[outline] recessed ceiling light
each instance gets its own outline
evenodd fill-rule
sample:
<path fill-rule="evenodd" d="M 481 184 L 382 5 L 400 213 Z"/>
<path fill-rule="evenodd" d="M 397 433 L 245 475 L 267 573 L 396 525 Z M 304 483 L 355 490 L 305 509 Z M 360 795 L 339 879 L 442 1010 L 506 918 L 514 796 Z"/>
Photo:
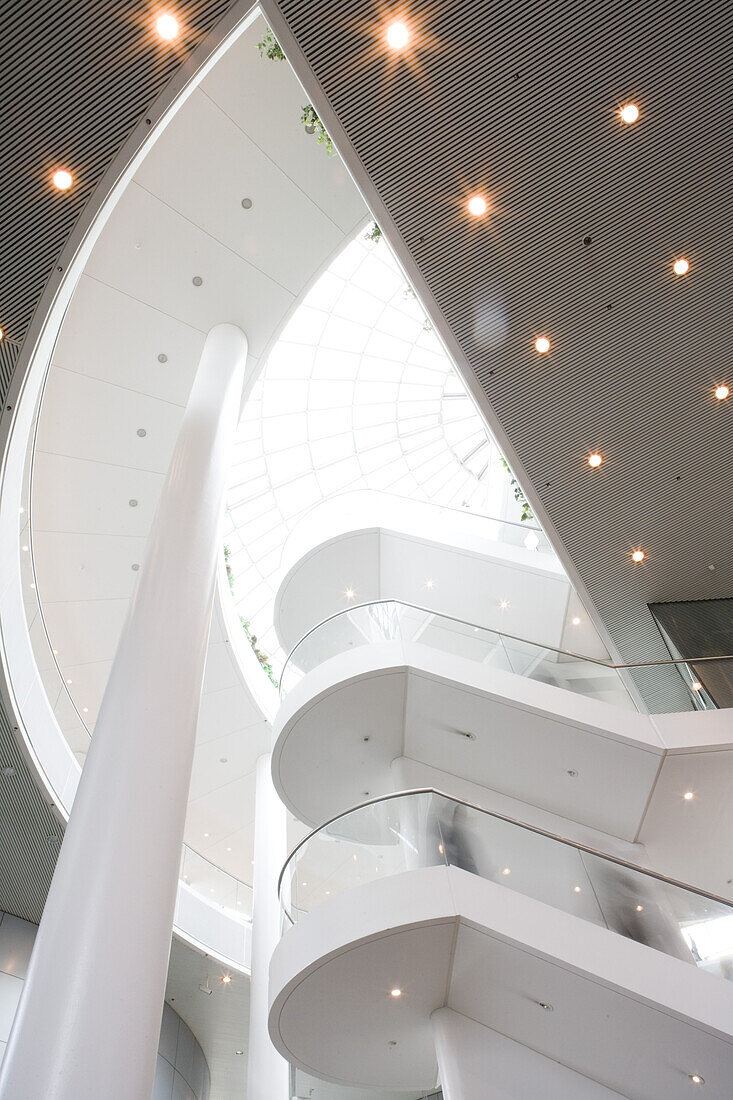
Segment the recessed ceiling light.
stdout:
<path fill-rule="evenodd" d="M 386 34 L 386 39 L 389 45 L 392 49 L 399 50 L 403 49 L 409 41 L 410 35 L 407 27 L 402 21 L 396 21 L 389 24 Z"/>
<path fill-rule="evenodd" d="M 64 169 L 61 169 L 54 172 L 52 178 L 52 183 L 57 190 L 66 191 L 70 189 L 73 183 L 73 178 L 70 172 Z"/>
<path fill-rule="evenodd" d="M 4 332 L 2 328 L 0 328 L 0 340 L 1 342 L 4 336 Z"/>
<path fill-rule="evenodd" d="M 539 354 L 543 354 L 547 353 L 550 349 L 550 343 L 548 339 L 544 337 L 538 337 L 535 341 L 535 349 Z"/>
<path fill-rule="evenodd" d="M 235 1051 L 235 1055 L 240 1056 L 244 1054 L 244 1051 L 240 1049 L 239 1049 Z"/>
<path fill-rule="evenodd" d="M 723 400 L 727 399 L 730 393 L 729 386 L 722 384 L 715 388 L 715 396 L 717 400 Z"/>
<path fill-rule="evenodd" d="M 88 707 L 84 707 L 82 708 L 84 713 L 88 713 Z"/>
<path fill-rule="evenodd" d="M 630 125 L 636 122 L 639 117 L 639 110 L 637 105 L 633 103 L 628 103 L 623 105 L 619 112 L 621 119 L 625 124 Z"/>
<path fill-rule="evenodd" d="M 578 885 L 577 884 L 574 888 L 574 892 L 577 893 L 578 893 L 582 892 L 582 888 Z"/>
<path fill-rule="evenodd" d="M 631 556 L 632 562 L 639 563 L 644 560 L 645 556 L 644 550 L 637 549 L 632 552 Z"/>
<path fill-rule="evenodd" d="M 209 838 L 210 834 L 207 832 L 206 832 L 203 834 L 204 838 Z"/>
<path fill-rule="evenodd" d="M 131 498 L 128 502 L 129 506 L 133 508 L 137 507 L 138 505 L 138 500 L 133 498 Z"/>
<path fill-rule="evenodd" d="M 698 681 L 693 681 L 691 685 L 693 691 L 698 692 L 702 690 L 702 683 Z"/>
<path fill-rule="evenodd" d="M 69 685 L 71 685 L 73 681 L 71 680 L 73 679 L 66 679 L 66 683 Z"/>
<path fill-rule="evenodd" d="M 167 362 L 168 358 L 167 354 L 163 353 L 159 353 L 157 357 L 158 361 L 162 364 Z"/>
<path fill-rule="evenodd" d="M 580 625 L 581 621 L 580 617 L 576 616 L 572 618 L 572 625 L 576 626 Z"/>
<path fill-rule="evenodd" d="M 345 591 L 344 595 L 346 599 L 352 600 L 355 596 L 355 590 L 349 586 Z"/>
<path fill-rule="evenodd" d="M 241 200 L 241 205 L 243 209 L 248 210 L 252 208 L 253 203 L 252 198 L 246 197 Z"/>
<path fill-rule="evenodd" d="M 390 991 L 390 995 L 394 998 L 399 998 L 402 994 L 402 990 L 396 987 Z"/>
<path fill-rule="evenodd" d="M 694 797 L 694 792 L 690 791 L 686 791 L 683 796 L 684 800 L 691 801 Z"/>
<path fill-rule="evenodd" d="M 180 28 L 178 21 L 173 15 L 167 13 L 158 17 L 155 24 L 156 31 L 159 37 L 165 41 L 172 41 L 178 36 Z"/>
<path fill-rule="evenodd" d="M 470 214 L 475 217 L 481 217 L 486 214 L 488 208 L 488 204 L 485 198 L 480 195 L 472 195 L 467 202 L 467 208 Z"/>
<path fill-rule="evenodd" d="M 501 600 L 499 604 L 499 608 L 502 610 L 506 610 L 510 606 L 508 601 L 506 600 Z"/>
<path fill-rule="evenodd" d="M 512 870 L 508 867 L 504 867 L 502 871 L 502 875 L 506 876 L 510 874 Z"/>
<path fill-rule="evenodd" d="M 679 258 L 673 262 L 673 270 L 676 275 L 681 276 L 685 275 L 689 270 L 689 262 L 684 258 Z"/>
<path fill-rule="evenodd" d="M 539 1007 L 544 1010 L 550 1012 L 554 1011 L 553 1005 L 548 1002 L 538 1002 Z"/>
<path fill-rule="evenodd" d="M 23 545 L 22 547 L 22 551 L 27 552 L 29 551 L 29 546 L 27 545 Z"/>
<path fill-rule="evenodd" d="M 593 468 L 597 468 L 602 464 L 603 460 L 602 456 L 598 453 L 592 453 L 588 458 L 588 465 Z"/>
<path fill-rule="evenodd" d="M 638 912 L 642 912 L 644 907 L 640 904 L 639 903 L 636 907 L 636 911 Z"/>
<path fill-rule="evenodd" d="M 705 1081 L 703 1077 L 698 1074 L 694 1073 L 689 1075 L 691 1082 L 697 1085 L 704 1085 Z"/>
<path fill-rule="evenodd" d="M 431 590 L 435 587 L 435 582 L 432 578 L 428 578 L 425 583 L 427 588 Z"/>
<path fill-rule="evenodd" d="M 226 974 L 221 977 L 221 982 L 224 984 L 230 984 L 232 981 L 231 975 Z"/>

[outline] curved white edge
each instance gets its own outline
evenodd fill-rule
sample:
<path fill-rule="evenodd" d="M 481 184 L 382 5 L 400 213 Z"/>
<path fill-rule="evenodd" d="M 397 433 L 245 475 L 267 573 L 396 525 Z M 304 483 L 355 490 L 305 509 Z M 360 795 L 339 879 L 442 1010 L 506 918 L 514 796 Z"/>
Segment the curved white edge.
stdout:
<path fill-rule="evenodd" d="M 247 976 L 251 973 L 252 926 L 250 921 L 245 922 L 216 909 L 199 894 L 179 880 L 174 918 L 174 934 L 200 951 L 217 960 L 224 966 L 230 967 Z"/>
<path fill-rule="evenodd" d="M 405 735 L 405 703 L 397 690 L 385 694 L 386 676 L 422 677 L 502 708 L 503 713 L 520 723 L 523 715 L 548 722 L 548 731 L 565 728 L 574 734 L 634 748 L 647 755 L 654 775 L 666 749 L 649 717 L 508 672 L 483 665 L 420 644 L 395 641 L 357 647 L 329 659 L 305 675 L 284 698 L 274 725 L 273 778 L 278 794 L 292 812 L 306 823 L 315 824 L 346 806 L 333 807 L 342 778 L 337 770 L 340 746 L 333 739 L 358 729 L 371 737 L 370 756 L 383 771 L 382 779 L 369 777 L 372 796 L 392 790 L 391 762 L 404 754 L 419 759 L 414 745 L 406 752 Z M 306 767 L 298 743 L 304 729 L 319 729 L 318 710 L 323 711 L 323 737 L 310 744 Z M 352 720 L 333 731 L 334 716 L 330 708 L 342 715 L 353 714 Z M 295 768 L 290 766 L 288 756 L 293 749 L 299 762 Z M 319 789 L 325 797 L 318 803 Z"/>
<path fill-rule="evenodd" d="M 61 820 L 68 820 L 81 769 L 56 723 L 35 662 L 23 603 L 18 534 L 25 462 L 36 409 L 43 391 L 53 350 L 67 308 L 92 249 L 128 183 L 169 122 L 219 58 L 260 13 L 260 8 L 245 0 L 235 4 L 180 68 L 139 122 L 85 206 L 49 280 L 29 327 L 0 416 L 0 445 L 3 451 L 0 472 L 0 559 L 4 564 L 0 589 L 0 694 L 12 721 L 18 744 L 37 774 L 46 797 Z M 220 917 L 204 899 L 192 901 L 190 895 L 182 896 L 180 883 L 176 911 L 182 919 L 192 919 L 196 934 L 189 938 L 230 965 L 247 972 L 247 940 L 240 944 L 233 933 L 224 932 Z M 176 921 L 176 933 L 188 939 L 188 930 Z"/>
<path fill-rule="evenodd" d="M 679 1063 L 717 1065 L 715 1097 L 725 1097 L 733 1071 L 733 984 L 699 970 L 695 966 L 457 868 L 433 867 L 405 872 L 358 887 L 328 900 L 287 931 L 273 954 L 270 969 L 270 1035 L 275 1046 L 298 1067 L 327 1081 L 385 1088 L 426 1087 L 435 1071 L 429 1015 L 445 1005 L 530 1046 L 560 1061 L 575 1059 L 574 1069 L 602 1082 L 582 1060 L 611 1054 L 611 1064 L 628 1063 L 630 1047 L 644 1042 L 655 1071 L 679 1079 Z M 551 993 L 555 1003 L 554 1032 L 547 1031 L 537 1005 Z M 403 991 L 396 1006 L 389 994 L 394 985 Z M 318 1008 L 305 1020 L 302 1009 L 309 1004 Z M 641 1018 L 649 1022 L 649 1028 L 636 1035 Z M 393 1034 L 398 1044 L 392 1048 L 385 1037 Z M 615 1026 L 608 1027 L 609 1010 Z"/>

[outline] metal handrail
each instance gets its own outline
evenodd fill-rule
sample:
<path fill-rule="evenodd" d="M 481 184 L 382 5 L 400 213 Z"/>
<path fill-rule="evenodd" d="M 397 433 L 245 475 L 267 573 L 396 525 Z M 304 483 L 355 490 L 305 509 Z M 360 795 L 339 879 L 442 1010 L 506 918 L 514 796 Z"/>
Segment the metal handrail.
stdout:
<path fill-rule="evenodd" d="M 733 901 L 662 874 L 601 851 L 590 846 L 550 832 L 546 830 L 446 793 L 434 787 L 423 787 L 396 792 L 366 800 L 334 816 L 302 839 L 289 855 L 278 877 L 278 896 L 282 904 L 281 887 L 286 870 L 300 849 L 312 839 L 335 822 L 367 807 L 400 798 L 431 794 L 481 813 L 487 816 L 518 827 L 584 853 L 592 855 L 671 886 L 685 890 L 711 901 L 722 904 L 733 910 Z"/>
<path fill-rule="evenodd" d="M 349 614 L 356 610 L 386 604 L 394 604 L 451 621 L 460 625 L 478 629 L 527 645 L 579 660 L 586 661 L 610 670 L 617 670 L 639 668 L 696 664 L 712 661 L 732 660 L 733 655 L 677 658 L 637 662 L 615 663 L 592 657 L 538 642 L 489 627 L 484 627 L 438 611 L 397 599 L 380 599 L 351 606 L 329 615 L 307 631 L 290 651 L 284 663 L 280 684 L 280 695 L 282 699 L 284 673 L 296 650 L 315 632 L 332 620 Z"/>

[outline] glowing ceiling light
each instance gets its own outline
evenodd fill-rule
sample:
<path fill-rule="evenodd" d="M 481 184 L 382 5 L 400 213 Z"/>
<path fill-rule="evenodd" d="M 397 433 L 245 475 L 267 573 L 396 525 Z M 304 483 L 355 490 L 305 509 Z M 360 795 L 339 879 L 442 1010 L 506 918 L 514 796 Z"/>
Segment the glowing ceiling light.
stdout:
<path fill-rule="evenodd" d="M 425 584 L 427 589 L 432 590 L 435 586 L 435 581 L 431 578 L 430 578 L 426 580 Z"/>
<path fill-rule="evenodd" d="M 576 626 L 580 625 L 581 621 L 580 617 L 576 616 L 572 618 L 572 625 Z"/>
<path fill-rule="evenodd" d="M 155 28 L 159 37 L 165 41 L 172 41 L 179 35 L 180 27 L 178 20 L 172 15 L 168 13 L 160 15 L 155 23 Z"/>
<path fill-rule="evenodd" d="M 354 599 L 355 595 L 355 590 L 349 586 L 345 591 L 344 595 L 346 599 Z"/>
<path fill-rule="evenodd" d="M 548 339 L 544 337 L 540 337 L 535 340 L 535 349 L 539 354 L 543 354 L 547 353 L 550 349 L 550 343 Z"/>
<path fill-rule="evenodd" d="M 578 885 L 577 884 L 574 888 L 574 892 L 580 894 L 578 893 L 582 892 L 582 888 Z"/>
<path fill-rule="evenodd" d="M 690 791 L 686 791 L 683 796 L 684 800 L 691 801 L 694 797 L 694 792 Z"/>
<path fill-rule="evenodd" d="M 402 994 L 402 990 L 396 986 L 390 991 L 390 995 L 394 998 L 399 998 Z"/>
<path fill-rule="evenodd" d="M 644 560 L 645 556 L 644 550 L 637 549 L 632 552 L 631 556 L 632 562 L 639 563 Z"/>
<path fill-rule="evenodd" d="M 702 683 L 698 681 L 693 681 L 691 685 L 693 691 L 698 692 L 702 690 Z"/>
<path fill-rule="evenodd" d="M 509 602 L 506 600 L 501 600 L 499 604 L 499 608 L 502 610 L 506 610 L 509 606 Z"/>
<path fill-rule="evenodd" d="M 700 1085 L 704 1085 L 705 1081 L 703 1077 L 697 1073 L 689 1074 L 689 1078 L 693 1084 Z"/>
<path fill-rule="evenodd" d="M 221 977 L 221 982 L 226 985 L 226 984 L 230 984 L 232 981 L 231 975 L 226 974 Z"/>
<path fill-rule="evenodd" d="M 2 328 L 0 328 L 0 340 L 1 342 L 4 336 L 4 332 Z"/>
<path fill-rule="evenodd" d="M 717 400 L 723 400 L 727 399 L 730 393 L 729 386 L 722 384 L 715 388 L 715 396 Z"/>
<path fill-rule="evenodd" d="M 404 48 L 409 41 L 410 35 L 409 31 L 405 23 L 398 21 L 394 21 L 387 26 L 386 37 L 388 45 L 395 50 L 400 50 Z"/>
<path fill-rule="evenodd" d="M 69 171 L 61 169 L 54 172 L 52 176 L 52 183 L 57 190 L 66 191 L 70 189 L 73 183 L 73 177 Z"/>
<path fill-rule="evenodd" d="M 485 198 L 480 195 L 474 195 L 469 198 L 467 205 L 467 208 L 470 214 L 475 217 L 481 217 L 485 215 L 488 209 L 488 204 Z"/>
<path fill-rule="evenodd" d="M 625 124 L 630 125 L 636 122 L 639 117 L 639 110 L 637 105 L 633 103 L 628 103 L 623 105 L 619 112 L 621 119 Z"/>
<path fill-rule="evenodd" d="M 600 467 L 603 461 L 602 456 L 598 453 L 592 453 L 588 458 L 588 465 L 594 468 Z"/>
<path fill-rule="evenodd" d="M 676 275 L 683 276 L 689 271 L 689 262 L 683 258 L 678 258 L 673 265 L 673 270 Z"/>
<path fill-rule="evenodd" d="M 644 907 L 640 904 L 636 906 L 636 911 L 638 912 L 642 912 Z"/>
<path fill-rule="evenodd" d="M 509 867 L 505 867 L 502 871 L 502 875 L 507 876 L 511 873 L 511 869 Z"/>

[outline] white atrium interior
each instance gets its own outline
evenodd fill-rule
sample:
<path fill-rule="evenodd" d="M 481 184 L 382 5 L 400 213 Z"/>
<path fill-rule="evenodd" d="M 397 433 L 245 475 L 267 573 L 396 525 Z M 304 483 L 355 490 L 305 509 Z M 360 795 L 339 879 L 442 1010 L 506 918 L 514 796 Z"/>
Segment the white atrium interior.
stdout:
<path fill-rule="evenodd" d="M 84 4 L 10 8 L 0 353 L 0 1100 L 676 1100 L 733 1094 L 733 533 L 730 322 L 730 66 L 722 4 L 550 5 L 350 0 L 182 0 L 177 4 L 103 0 L 92 18 Z"/>

